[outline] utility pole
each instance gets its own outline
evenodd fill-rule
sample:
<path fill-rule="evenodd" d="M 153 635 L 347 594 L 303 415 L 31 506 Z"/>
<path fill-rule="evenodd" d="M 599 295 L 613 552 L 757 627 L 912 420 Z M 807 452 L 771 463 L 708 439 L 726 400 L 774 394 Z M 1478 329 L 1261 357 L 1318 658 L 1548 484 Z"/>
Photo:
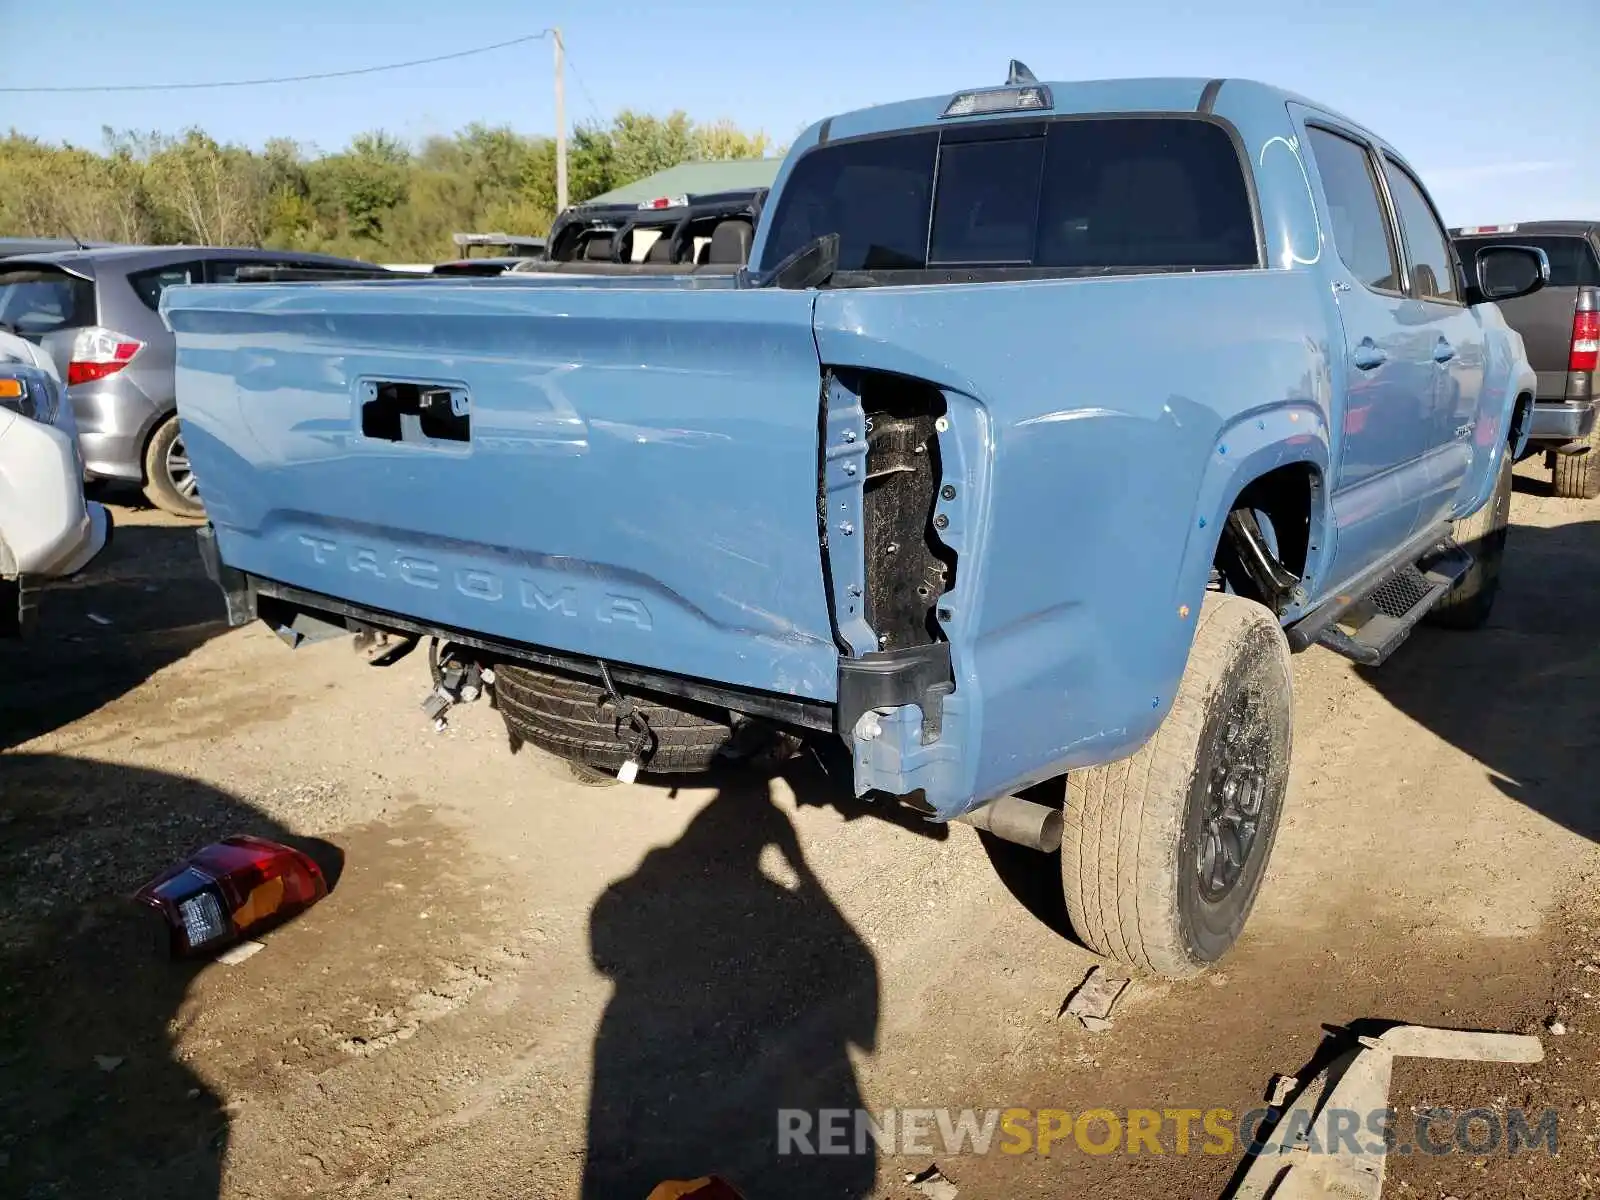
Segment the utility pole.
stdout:
<path fill-rule="evenodd" d="M 554 96 L 556 131 L 556 211 L 558 216 L 567 207 L 568 185 L 567 156 L 567 135 L 565 115 L 564 78 L 564 47 L 561 30 L 553 27 L 554 67 Z"/>

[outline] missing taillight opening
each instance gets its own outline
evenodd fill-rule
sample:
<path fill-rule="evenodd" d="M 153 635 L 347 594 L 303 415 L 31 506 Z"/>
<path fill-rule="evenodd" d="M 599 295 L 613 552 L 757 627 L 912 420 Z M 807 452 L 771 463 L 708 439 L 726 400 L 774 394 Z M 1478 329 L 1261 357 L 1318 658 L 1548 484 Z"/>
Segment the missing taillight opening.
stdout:
<path fill-rule="evenodd" d="M 947 408 L 939 388 L 923 381 L 880 373 L 866 373 L 857 381 L 867 421 L 867 457 L 863 499 L 864 549 L 866 582 L 865 617 L 878 639 L 877 650 L 895 650 L 928 645 L 945 639 L 937 618 L 938 601 L 955 583 L 956 556 L 936 535 L 934 511 L 943 474 L 936 424 Z"/>

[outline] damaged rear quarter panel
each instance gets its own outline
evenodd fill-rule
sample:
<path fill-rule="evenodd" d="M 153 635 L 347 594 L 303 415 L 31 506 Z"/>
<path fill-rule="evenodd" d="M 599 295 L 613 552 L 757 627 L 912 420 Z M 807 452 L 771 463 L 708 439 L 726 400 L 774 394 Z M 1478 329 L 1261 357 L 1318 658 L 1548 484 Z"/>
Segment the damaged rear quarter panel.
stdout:
<path fill-rule="evenodd" d="M 1252 474 L 1294 459 L 1326 464 L 1326 433 L 1306 435 L 1299 446 L 1261 436 L 1269 415 L 1293 410 L 1325 418 L 1304 424 L 1326 430 L 1326 357 L 1306 333 L 1325 327 L 1319 280 L 1309 271 L 1257 270 L 1105 279 L 875 288 L 821 293 L 816 312 L 818 346 L 824 364 L 899 372 L 935 383 L 950 396 L 953 415 L 973 409 L 959 484 L 979 501 L 969 510 L 947 630 L 957 684 L 942 740 L 957 739 L 959 757 L 914 780 L 942 816 L 1071 768 L 1115 760 L 1142 745 L 1163 718 L 1182 674 L 1222 512 Z M 1227 458 L 1229 429 L 1256 430 Z"/>

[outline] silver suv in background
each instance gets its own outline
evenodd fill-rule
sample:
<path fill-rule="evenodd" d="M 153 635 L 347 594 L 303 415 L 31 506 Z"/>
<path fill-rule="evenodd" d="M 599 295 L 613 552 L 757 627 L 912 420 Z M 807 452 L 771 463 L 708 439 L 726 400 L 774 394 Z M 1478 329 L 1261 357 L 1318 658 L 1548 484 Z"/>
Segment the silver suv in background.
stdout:
<path fill-rule="evenodd" d="M 245 266 L 373 268 L 369 264 L 323 255 L 239 248 L 116 246 L 0 259 L 0 331 L 18 335 L 48 351 L 69 391 L 87 478 L 136 483 L 153 504 L 176 515 L 197 518 L 204 515 L 198 485 L 190 467 L 176 416 L 173 338 L 157 312 L 162 291 L 175 284 L 228 282 Z"/>

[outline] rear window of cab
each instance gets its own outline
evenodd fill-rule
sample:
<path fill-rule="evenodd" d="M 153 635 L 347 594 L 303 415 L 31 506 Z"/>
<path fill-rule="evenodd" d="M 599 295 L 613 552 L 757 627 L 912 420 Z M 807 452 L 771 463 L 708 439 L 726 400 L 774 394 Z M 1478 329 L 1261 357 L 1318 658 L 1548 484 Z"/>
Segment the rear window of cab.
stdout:
<path fill-rule="evenodd" d="M 1236 145 L 1225 128 L 1210 120 L 1175 117 L 1118 117 L 981 123 L 836 142 L 806 152 L 781 190 L 762 264 L 768 270 L 815 238 L 836 232 L 840 237 L 839 270 L 868 272 L 973 268 L 1052 268 L 1067 272 L 1246 268 L 1261 265 L 1251 196 Z"/>

